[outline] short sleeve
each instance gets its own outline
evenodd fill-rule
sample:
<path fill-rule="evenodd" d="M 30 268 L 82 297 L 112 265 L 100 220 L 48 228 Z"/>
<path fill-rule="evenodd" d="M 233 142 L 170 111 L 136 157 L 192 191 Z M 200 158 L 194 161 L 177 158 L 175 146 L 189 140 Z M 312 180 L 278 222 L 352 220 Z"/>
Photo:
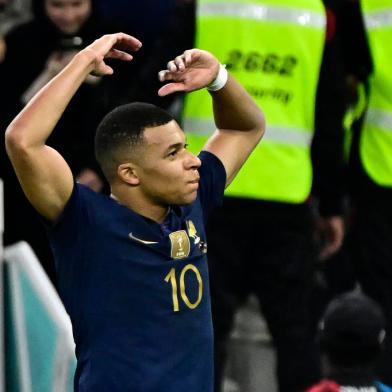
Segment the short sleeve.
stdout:
<path fill-rule="evenodd" d="M 89 190 L 79 184 L 75 184 L 70 198 L 63 212 L 57 221 L 49 228 L 48 233 L 49 241 L 54 255 L 58 286 L 61 296 L 68 309 L 72 307 L 71 298 L 71 294 L 79 285 L 79 278 L 82 267 L 86 231 L 89 230 L 89 216 L 88 212 L 89 194 Z"/>
<path fill-rule="evenodd" d="M 81 228 L 77 225 L 86 218 L 87 212 L 86 206 L 87 202 L 86 198 L 84 195 L 84 187 L 76 183 L 75 184 L 71 196 L 66 205 L 63 212 L 57 220 L 53 223 L 49 229 L 49 235 L 54 239 L 60 238 L 66 236 L 66 237 L 73 236 L 73 233 L 77 232 Z"/>
<path fill-rule="evenodd" d="M 202 163 L 199 170 L 200 176 L 199 196 L 205 219 L 206 219 L 211 212 L 217 207 L 221 206 L 223 199 L 226 181 L 226 171 L 220 159 L 210 152 L 203 151 L 198 155 Z"/>

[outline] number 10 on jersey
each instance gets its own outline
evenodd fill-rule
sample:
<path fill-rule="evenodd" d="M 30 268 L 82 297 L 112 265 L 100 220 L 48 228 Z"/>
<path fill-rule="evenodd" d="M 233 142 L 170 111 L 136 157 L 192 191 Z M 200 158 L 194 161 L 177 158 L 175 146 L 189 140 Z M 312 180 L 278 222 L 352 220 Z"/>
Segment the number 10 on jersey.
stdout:
<path fill-rule="evenodd" d="M 192 264 L 188 264 L 181 270 L 179 278 L 180 297 L 187 307 L 191 309 L 195 309 L 200 303 L 202 298 L 203 288 L 203 284 L 202 280 L 201 275 L 197 267 Z M 176 274 L 176 270 L 173 266 L 165 278 L 165 282 L 170 283 L 172 287 L 172 291 L 173 311 L 176 312 L 180 311 L 179 305 L 178 286 L 178 282 Z M 198 284 L 198 295 L 197 299 L 193 304 L 189 299 L 186 292 L 185 281 L 185 276 L 188 271 L 194 274 L 197 280 Z"/>

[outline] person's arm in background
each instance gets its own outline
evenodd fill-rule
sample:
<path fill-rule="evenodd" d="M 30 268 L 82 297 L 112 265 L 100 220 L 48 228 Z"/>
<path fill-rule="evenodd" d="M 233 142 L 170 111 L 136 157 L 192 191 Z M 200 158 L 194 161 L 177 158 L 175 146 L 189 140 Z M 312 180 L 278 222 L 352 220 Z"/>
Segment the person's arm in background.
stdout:
<path fill-rule="evenodd" d="M 336 11 L 327 7 L 327 33 L 317 92 L 315 115 L 315 132 L 312 147 L 313 179 L 313 186 L 312 193 L 319 201 L 319 213 L 316 224 L 317 236 L 320 243 L 320 253 L 318 257 L 322 260 L 327 259 L 339 250 L 343 242 L 345 229 L 343 201 L 346 193 L 345 184 L 344 139 L 343 120 L 346 107 L 346 96 L 344 72 L 340 42 L 336 29 Z"/>
<path fill-rule="evenodd" d="M 313 194 L 319 199 L 320 215 L 318 220 L 319 236 L 323 245 L 321 249 L 320 259 L 327 259 L 340 249 L 344 236 L 344 202 L 347 198 L 349 177 L 347 172 L 348 164 L 345 154 L 345 131 L 343 127 L 344 117 L 349 105 L 355 101 L 358 83 L 365 83 L 372 69 L 372 62 L 361 15 L 360 4 L 358 0 L 347 0 L 336 2 L 324 0 L 327 5 L 331 3 L 328 14 L 329 20 L 327 39 L 319 84 L 316 107 L 315 136 L 312 148 L 312 157 L 314 168 L 314 175 Z M 358 135 L 353 135 L 353 144 Z"/>
<path fill-rule="evenodd" d="M 345 234 L 344 211 L 344 203 L 347 199 L 348 187 L 347 162 L 345 158 L 345 131 L 343 127 L 344 117 L 350 101 L 350 89 L 348 85 L 348 79 L 353 80 L 352 75 L 361 78 L 360 74 L 366 71 L 361 68 L 369 68 L 366 64 L 367 57 L 363 53 L 363 48 L 367 47 L 364 31 L 360 32 L 361 18 L 358 0 L 346 0 L 338 3 L 325 1 L 327 8 L 327 35 L 317 94 L 315 124 L 315 135 L 312 147 L 312 158 L 314 170 L 313 195 L 319 200 L 318 234 L 321 245 L 319 256 L 321 260 L 327 259 L 337 252 L 341 247 Z"/>
<path fill-rule="evenodd" d="M 373 63 L 369 46 L 360 4 L 360 0 L 346 0 L 342 8 L 341 17 L 338 21 L 337 25 L 339 30 L 341 31 L 341 42 L 346 73 L 349 77 L 353 77 L 359 82 L 363 83 L 367 82 L 369 76 L 373 71 Z"/>
<path fill-rule="evenodd" d="M 73 187 L 73 178 L 70 168 L 61 155 L 54 149 L 46 145 L 46 141 L 52 132 L 71 99 L 90 73 L 100 76 L 113 74 L 113 69 L 105 64 L 105 58 L 114 58 L 131 61 L 132 56 L 124 51 L 133 51 L 138 50 L 141 44 L 137 39 L 121 33 L 102 37 L 77 54 L 72 61 L 33 98 L 8 127 L 6 133 L 6 143 L 7 151 L 24 192 L 31 203 L 40 214 L 49 220 L 54 221 L 59 217 L 71 195 Z"/>
<path fill-rule="evenodd" d="M 210 91 L 212 99 L 214 118 L 217 129 L 214 134 L 210 137 L 203 148 L 217 156 L 222 162 L 225 168 L 227 176 L 226 186 L 228 186 L 264 134 L 265 128 L 265 122 L 264 115 L 248 93 L 230 74 L 225 84 L 225 71 L 221 68 L 217 59 L 208 52 L 196 49 L 186 51 L 182 55 L 169 62 L 167 70 L 160 72 L 160 81 L 173 81 L 165 85 L 159 90 L 159 95 L 164 96 L 177 91 L 191 92 L 207 86 L 216 80 L 218 74 L 223 77 L 223 87 L 216 91 Z"/>
<path fill-rule="evenodd" d="M 0 36 L 0 63 L 4 60 L 6 52 L 6 46 L 4 38 Z"/>

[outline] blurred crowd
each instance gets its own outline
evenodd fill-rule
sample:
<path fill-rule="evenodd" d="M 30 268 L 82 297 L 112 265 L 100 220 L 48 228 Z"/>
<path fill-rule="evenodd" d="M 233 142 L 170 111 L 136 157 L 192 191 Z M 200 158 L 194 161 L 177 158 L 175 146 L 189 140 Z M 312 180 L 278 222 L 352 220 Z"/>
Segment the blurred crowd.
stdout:
<path fill-rule="evenodd" d="M 124 31 L 144 42 L 140 55 L 130 64 L 113 63 L 114 75 L 107 78 L 89 77 L 66 110 L 48 144 L 56 148 L 70 165 L 76 180 L 98 192 L 109 192 L 108 186 L 94 158 L 94 136 L 97 125 L 109 110 L 120 104 L 133 101 L 150 102 L 172 112 L 187 133 L 190 147 L 197 153 L 214 127 L 206 91 L 159 98 L 157 72 L 165 67 L 167 61 L 186 49 L 197 47 L 211 51 L 246 88 L 265 112 L 267 123 L 266 135 L 226 194 L 224 205 L 211 219 L 207 228 L 213 317 L 215 334 L 215 392 L 221 391 L 228 353 L 228 343 L 236 312 L 251 294 L 256 296 L 273 341 L 277 357 L 276 377 L 280 392 L 312 392 L 349 390 L 388 391 L 392 378 L 392 78 L 389 66 L 392 56 L 392 0 L 239 0 L 235 1 L 189 0 L 0 0 L 0 126 L 1 132 L 0 175 L 5 185 L 5 246 L 21 240 L 29 242 L 52 280 L 56 281 L 51 252 L 47 244 L 44 223 L 25 199 L 5 152 L 4 133 L 8 124 L 41 87 L 64 68 L 77 51 L 105 33 Z"/>

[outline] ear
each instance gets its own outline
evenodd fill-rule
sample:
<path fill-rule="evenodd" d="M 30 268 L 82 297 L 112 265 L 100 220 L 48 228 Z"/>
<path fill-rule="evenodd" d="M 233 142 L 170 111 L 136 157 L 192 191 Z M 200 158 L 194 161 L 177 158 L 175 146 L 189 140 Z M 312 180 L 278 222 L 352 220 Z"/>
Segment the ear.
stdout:
<path fill-rule="evenodd" d="M 130 185 L 138 185 L 140 181 L 138 176 L 137 173 L 136 166 L 129 162 L 128 163 L 124 163 L 119 165 L 117 169 L 117 175 L 120 180 Z"/>

